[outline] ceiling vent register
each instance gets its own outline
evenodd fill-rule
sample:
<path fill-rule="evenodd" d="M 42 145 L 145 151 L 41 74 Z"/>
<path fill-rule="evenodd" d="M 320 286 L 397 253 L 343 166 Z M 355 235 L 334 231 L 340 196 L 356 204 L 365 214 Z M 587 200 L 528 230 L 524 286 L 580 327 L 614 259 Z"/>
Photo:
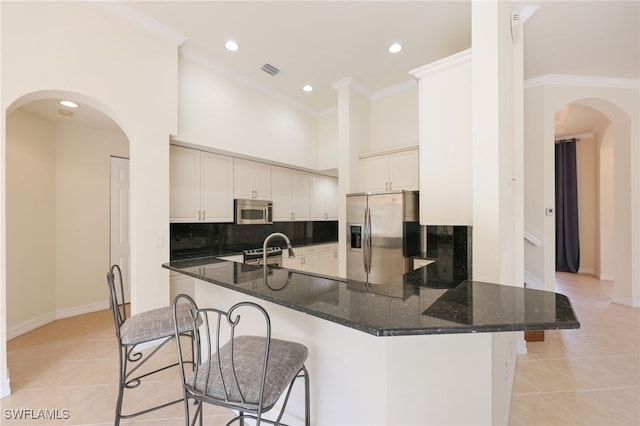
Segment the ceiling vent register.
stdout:
<path fill-rule="evenodd" d="M 275 76 L 280 70 L 273 66 L 269 64 L 264 64 L 261 68 L 263 71 L 273 76 Z"/>

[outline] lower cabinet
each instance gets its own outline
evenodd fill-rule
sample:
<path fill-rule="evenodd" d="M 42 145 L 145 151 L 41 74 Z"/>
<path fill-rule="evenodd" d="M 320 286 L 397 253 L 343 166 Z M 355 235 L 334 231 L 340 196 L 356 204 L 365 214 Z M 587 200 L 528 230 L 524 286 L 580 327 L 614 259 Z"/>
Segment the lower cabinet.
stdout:
<path fill-rule="evenodd" d="M 195 278 L 190 277 L 179 273 L 171 273 L 170 278 L 170 303 L 172 303 L 175 297 L 180 294 L 186 294 L 192 297 L 196 296 L 195 295 Z"/>
<path fill-rule="evenodd" d="M 338 268 L 337 256 L 338 254 L 337 243 L 332 243 L 328 244 L 316 245 L 297 248 L 293 247 L 296 254 L 296 258 L 289 258 L 285 256 L 283 259 L 283 267 L 290 269 L 300 270 L 306 272 L 315 273 L 332 276 L 337 276 Z"/>

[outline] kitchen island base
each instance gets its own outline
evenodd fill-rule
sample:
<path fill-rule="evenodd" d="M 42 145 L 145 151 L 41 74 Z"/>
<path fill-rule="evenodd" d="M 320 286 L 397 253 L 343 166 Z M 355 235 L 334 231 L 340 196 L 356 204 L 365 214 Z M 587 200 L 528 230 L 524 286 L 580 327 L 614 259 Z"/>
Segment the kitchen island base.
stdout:
<path fill-rule="evenodd" d="M 306 345 L 309 350 L 309 357 L 306 364 L 310 374 L 312 424 L 332 426 L 349 425 L 493 425 L 492 412 L 492 392 L 495 373 L 491 370 L 493 333 L 479 333 L 378 337 L 201 280 L 195 280 L 195 298 L 198 305 L 227 309 L 235 303 L 248 300 L 262 305 L 269 313 L 272 323 L 273 337 L 295 341 Z M 304 412 L 304 393 L 301 385 L 295 384 L 284 421 L 290 424 L 303 424 Z M 509 388 L 513 382 L 513 366 L 505 364 L 504 379 L 500 386 Z"/>

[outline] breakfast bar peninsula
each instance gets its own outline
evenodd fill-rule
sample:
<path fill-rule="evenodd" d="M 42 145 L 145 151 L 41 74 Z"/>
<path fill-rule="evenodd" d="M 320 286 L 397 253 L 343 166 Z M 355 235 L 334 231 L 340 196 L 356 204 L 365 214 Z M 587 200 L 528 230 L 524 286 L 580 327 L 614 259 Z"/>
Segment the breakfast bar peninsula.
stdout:
<path fill-rule="evenodd" d="M 414 270 L 382 285 L 376 285 L 271 266 L 265 272 L 263 268 L 211 257 L 173 261 L 162 266 L 195 279 L 194 298 L 201 305 L 225 309 L 240 301 L 249 300 L 260 304 L 270 313 L 274 337 L 300 342 L 310 349 L 307 364 L 311 379 L 312 425 L 399 425 L 490 424 L 496 396 L 492 389 L 496 381 L 505 381 L 497 387 L 512 387 L 516 353 L 515 342 L 509 346 L 509 354 L 492 354 L 493 338 L 503 338 L 516 330 L 573 329 L 580 327 L 568 298 L 557 293 L 466 280 L 456 284 L 439 278 L 436 263 Z M 302 393 L 296 387 L 287 408 L 293 424 L 300 424 L 295 415 L 303 412 Z"/>

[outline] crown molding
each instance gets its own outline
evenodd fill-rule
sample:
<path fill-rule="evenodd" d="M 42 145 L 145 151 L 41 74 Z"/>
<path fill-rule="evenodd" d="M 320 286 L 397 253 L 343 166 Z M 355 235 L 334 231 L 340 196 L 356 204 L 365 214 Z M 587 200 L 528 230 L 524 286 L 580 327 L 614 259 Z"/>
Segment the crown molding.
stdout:
<path fill-rule="evenodd" d="M 634 90 L 640 90 L 640 79 L 634 79 L 590 76 L 570 75 L 548 74 L 525 80 L 524 85 L 525 89 L 548 85 L 579 86 L 602 88 L 631 89 Z"/>
<path fill-rule="evenodd" d="M 124 19 L 172 43 L 179 46 L 188 40 L 187 36 L 165 25 L 143 13 L 132 8 L 119 1 L 110 1 L 88 0 L 93 4 L 109 12 L 114 15 Z"/>
<path fill-rule="evenodd" d="M 182 47 L 179 51 L 180 56 L 193 62 L 207 69 L 253 89 L 265 95 L 276 99 L 298 109 L 307 114 L 314 116 L 319 115 L 316 111 L 296 102 L 290 98 L 279 93 L 269 87 L 259 83 L 252 79 L 199 53 L 192 49 Z"/>
<path fill-rule="evenodd" d="M 331 85 L 337 92 L 345 88 L 349 88 L 353 90 L 357 93 L 369 100 L 371 99 L 371 93 L 366 89 L 350 77 L 346 77 L 331 84 Z"/>
<path fill-rule="evenodd" d="M 468 49 L 441 59 L 421 67 L 409 71 L 409 74 L 413 75 L 417 80 L 433 74 L 439 73 L 448 69 L 453 68 L 465 63 L 471 62 L 472 56 L 472 49 Z"/>
<path fill-rule="evenodd" d="M 396 94 L 400 93 L 404 91 L 417 88 L 418 84 L 417 80 L 412 79 L 404 82 L 378 91 L 371 94 L 371 100 L 375 100 Z"/>

